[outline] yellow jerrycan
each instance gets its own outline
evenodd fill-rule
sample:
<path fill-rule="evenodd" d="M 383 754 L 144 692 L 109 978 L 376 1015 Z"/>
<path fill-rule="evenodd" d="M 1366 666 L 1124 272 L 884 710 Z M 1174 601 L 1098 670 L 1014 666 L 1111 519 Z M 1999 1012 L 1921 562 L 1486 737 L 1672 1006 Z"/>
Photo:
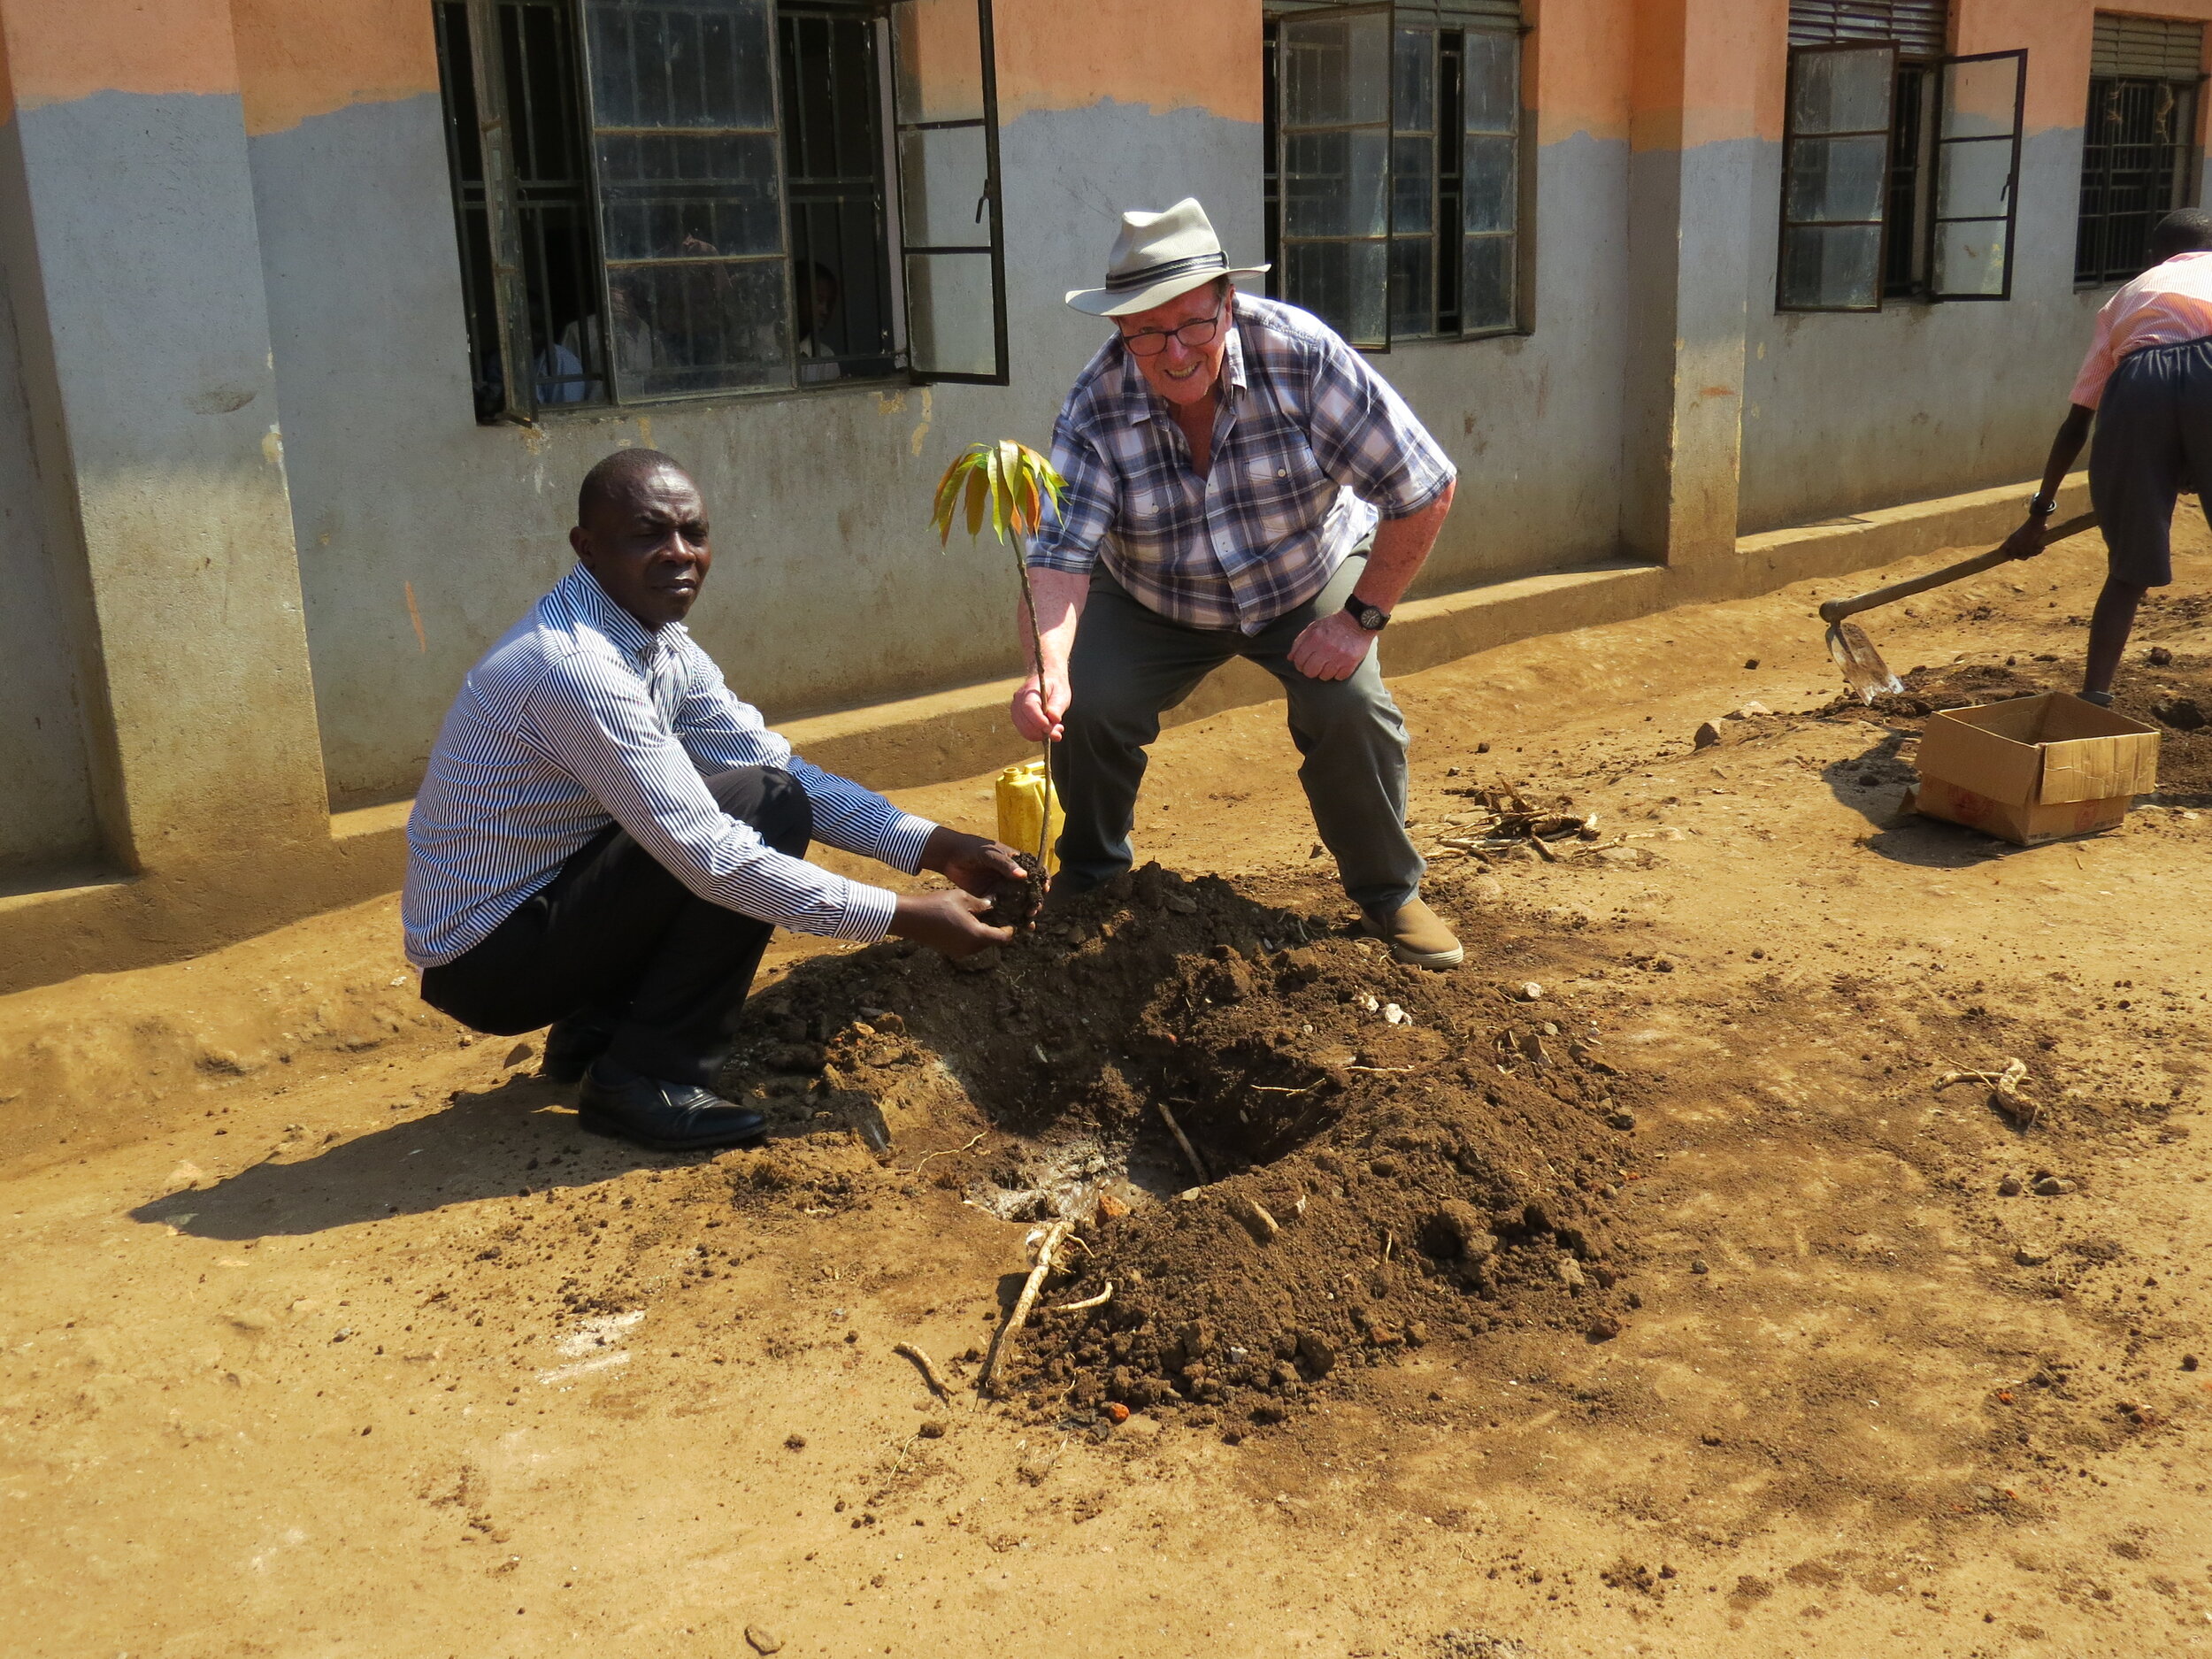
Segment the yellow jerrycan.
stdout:
<path fill-rule="evenodd" d="M 1064 822 L 1056 789 L 1048 778 L 1045 763 L 1040 758 L 1009 766 L 999 774 L 995 784 L 998 840 L 1017 851 L 1037 855 L 1041 837 L 1044 842 L 1043 863 L 1048 874 L 1057 871 L 1057 860 L 1053 847 Z"/>

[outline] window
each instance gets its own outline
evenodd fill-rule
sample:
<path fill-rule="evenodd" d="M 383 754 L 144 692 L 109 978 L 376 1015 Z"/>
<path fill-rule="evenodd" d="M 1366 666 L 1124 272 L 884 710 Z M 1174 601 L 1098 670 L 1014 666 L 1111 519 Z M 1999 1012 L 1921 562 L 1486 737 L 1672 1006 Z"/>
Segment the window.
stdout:
<path fill-rule="evenodd" d="M 897 374 L 1003 384 L 1008 375 L 990 0 L 441 0 L 438 39 L 478 419 L 530 420 L 540 409 L 787 388 Z"/>
<path fill-rule="evenodd" d="M 1792 0 L 1785 165 L 1777 304 L 1781 311 L 1875 311 L 1886 297 L 1999 299 L 2008 298 L 2025 69 L 2025 51 L 1947 57 L 1947 0 Z"/>
<path fill-rule="evenodd" d="M 1265 27 L 1266 207 L 1270 293 L 1313 311 L 1363 349 L 1385 350 L 1396 340 L 1493 334 L 1517 328 L 1521 173 L 1519 0 L 1440 0 L 1440 4 L 1273 5 Z"/>
<path fill-rule="evenodd" d="M 2202 24 L 2097 14 L 2094 27 L 2077 246 L 2076 280 L 2089 285 L 2126 281 L 2148 266 L 2148 234 L 2161 216 L 2193 200 L 2197 107 L 2204 48 Z"/>

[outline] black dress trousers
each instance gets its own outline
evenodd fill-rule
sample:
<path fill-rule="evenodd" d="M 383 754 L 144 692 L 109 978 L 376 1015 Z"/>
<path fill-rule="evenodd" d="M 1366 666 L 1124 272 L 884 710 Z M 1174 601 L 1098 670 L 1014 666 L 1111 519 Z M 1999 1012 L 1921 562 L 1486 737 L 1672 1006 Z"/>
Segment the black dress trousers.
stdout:
<path fill-rule="evenodd" d="M 613 1028 L 609 1058 L 648 1077 L 712 1087 L 733 1049 L 737 1020 L 773 926 L 700 899 L 618 826 L 610 826 L 565 861 L 556 879 L 462 956 L 425 972 L 424 1000 L 472 1029 L 492 1034 L 516 1035 L 586 1012 Z M 804 856 L 811 840 L 812 811 L 802 785 L 779 768 L 743 767 L 710 774 L 703 780 L 726 814 L 751 825 L 768 846 L 794 857 Z"/>

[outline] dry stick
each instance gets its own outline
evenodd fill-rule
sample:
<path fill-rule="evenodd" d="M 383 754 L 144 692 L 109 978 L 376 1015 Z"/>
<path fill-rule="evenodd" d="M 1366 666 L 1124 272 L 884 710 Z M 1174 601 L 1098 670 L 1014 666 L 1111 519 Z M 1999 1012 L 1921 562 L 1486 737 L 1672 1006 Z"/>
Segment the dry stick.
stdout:
<path fill-rule="evenodd" d="M 952 1392 L 937 1371 L 930 1357 L 915 1344 L 902 1341 L 895 1345 L 892 1352 L 909 1360 L 918 1368 L 930 1389 L 941 1398 L 949 1402 L 952 1398 Z"/>
<path fill-rule="evenodd" d="M 1208 1184 L 1212 1180 L 1209 1171 L 1164 1100 L 1155 1102 L 1161 1114 L 1195 1172 L 1202 1185 Z"/>
<path fill-rule="evenodd" d="M 947 1148 L 930 1153 L 920 1159 L 909 1175 L 918 1175 L 922 1167 L 930 1160 L 937 1156 L 962 1155 L 971 1149 L 987 1135 L 979 1132 L 960 1148 Z"/>
<path fill-rule="evenodd" d="M 1043 1282 L 1052 1270 L 1056 1248 L 1073 1224 L 1071 1219 L 1064 1217 L 1050 1223 L 1040 1245 L 1036 1261 L 1009 1318 L 998 1328 L 978 1382 L 979 1393 L 987 1396 L 995 1394 L 995 1379 L 1002 1364 L 1010 1358 L 1017 1342 L 1018 1331 L 1025 1324 Z"/>
<path fill-rule="evenodd" d="M 1052 1307 L 1048 1310 L 1055 1312 L 1069 1312 L 1084 1310 L 1105 1305 L 1112 1297 L 1115 1286 L 1111 1280 L 1107 1280 L 1103 1291 L 1091 1297 L 1069 1303 Z"/>

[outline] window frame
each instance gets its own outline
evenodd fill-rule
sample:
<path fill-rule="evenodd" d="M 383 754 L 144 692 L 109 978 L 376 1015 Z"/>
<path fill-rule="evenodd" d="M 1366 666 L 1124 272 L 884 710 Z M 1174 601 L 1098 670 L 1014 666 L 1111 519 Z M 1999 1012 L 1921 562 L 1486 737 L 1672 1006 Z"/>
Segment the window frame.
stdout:
<path fill-rule="evenodd" d="M 1888 160 L 1895 142 L 1898 44 L 1893 41 L 1856 41 L 1790 47 L 1785 91 L 1781 191 L 1778 215 L 1776 311 L 1792 314 L 1863 314 L 1881 311 L 1887 267 L 1890 229 Z M 1875 137 L 1883 139 L 1885 161 L 1877 218 L 1870 219 L 1793 219 L 1790 215 L 1797 145 L 1802 141 Z M 1885 120 L 1881 127 L 1801 134 L 1794 125 L 1801 65 L 1812 58 L 1843 54 L 1865 55 L 1886 51 Z M 1875 276 L 1870 303 L 1863 304 L 1792 304 L 1785 295 L 1793 230 L 1876 227 L 1879 233 L 1872 267 Z"/>
<path fill-rule="evenodd" d="M 1346 239 L 1381 244 L 1386 287 L 1381 338 L 1361 342 L 1343 329 L 1348 342 L 1367 355 L 1387 356 L 1401 344 L 1437 343 L 1526 335 L 1529 332 L 1530 219 L 1535 173 L 1529 144 L 1525 42 L 1534 27 L 1525 19 L 1513 22 L 1487 12 L 1403 0 L 1271 0 L 1264 9 L 1262 43 L 1265 121 L 1270 135 L 1263 196 L 1269 296 L 1296 305 L 1305 303 L 1287 293 L 1287 249 L 1293 242 L 1338 239 L 1292 238 L 1287 232 L 1287 140 L 1283 89 L 1288 48 L 1283 27 L 1303 19 L 1383 15 L 1385 27 L 1382 173 L 1384 228 L 1379 236 Z M 1400 138 L 1396 57 L 1402 31 L 1425 34 L 1432 63 L 1442 65 L 1441 34 L 1459 36 L 1461 59 L 1458 130 L 1449 135 L 1455 148 L 1454 202 L 1458 219 L 1448 240 L 1457 260 L 1458 327 L 1401 332 L 1395 249 L 1403 237 L 1398 228 L 1395 150 Z M 1511 138 L 1510 231 L 1480 233 L 1486 239 L 1510 239 L 1509 319 L 1468 327 L 1465 282 L 1468 115 L 1465 80 L 1469 42 L 1480 35 L 1513 41 L 1514 119 L 1509 133 L 1472 134 Z M 1438 315 L 1441 251 L 1447 239 L 1438 214 L 1444 197 L 1440 125 L 1429 136 L 1438 153 L 1432 165 L 1431 236 L 1436 253 L 1428 312 L 1432 324 Z M 1435 91 L 1440 124 L 1443 98 L 1440 81 Z"/>
<path fill-rule="evenodd" d="M 540 399 L 516 161 L 501 40 L 501 13 L 511 0 L 457 0 L 465 19 L 490 284 L 480 303 L 470 271 L 470 237 L 454 71 L 442 25 L 438 32 L 442 103 L 473 386 L 479 377 L 478 358 L 496 353 L 501 406 L 488 412 L 479 402 L 478 424 L 536 425 L 546 414 L 603 415 L 627 409 L 900 385 L 1011 382 L 999 109 L 992 0 L 964 0 L 976 8 L 982 113 L 963 122 L 908 124 L 898 119 L 895 10 L 926 0 L 870 0 L 844 9 L 867 24 L 879 94 L 873 108 L 882 246 L 888 266 L 892 373 L 808 382 L 799 373 L 796 258 L 787 165 L 780 27 L 786 12 L 780 0 L 768 0 L 770 91 L 774 123 L 774 182 L 781 244 L 775 257 L 782 266 L 784 380 L 767 385 L 713 386 L 661 392 L 626 391 L 607 323 L 611 312 L 598 116 L 592 96 L 588 22 L 583 0 L 556 0 L 573 42 L 575 142 L 585 159 L 587 260 L 601 325 L 601 366 L 585 371 L 607 388 L 598 400 L 549 403 Z M 983 131 L 986 173 L 981 207 L 988 207 L 988 242 L 934 250 L 904 241 L 910 214 L 899 161 L 898 135 L 910 125 L 976 127 Z M 934 253 L 989 254 L 993 371 L 972 373 L 921 368 L 914 361 L 908 257 Z M 793 12 L 820 12 L 818 4 L 795 5 Z"/>
<path fill-rule="evenodd" d="M 1879 313 L 1892 299 L 1929 304 L 1982 301 L 2008 302 L 2012 296 L 2024 144 L 2028 48 L 1907 58 L 1898 41 L 1863 40 L 1790 46 L 1784 110 L 1783 160 L 1778 219 L 1775 311 L 1788 315 Z M 1899 124 L 1897 99 L 1901 65 L 1911 64 L 1933 78 L 1924 112 L 1925 179 L 1921 181 L 1913 229 L 1922 274 L 1908 292 L 1893 289 L 1889 284 L 1893 160 L 1886 165 L 1872 296 L 1869 303 L 1817 305 L 1789 303 L 1785 296 L 1790 231 L 1826 225 L 1868 227 L 1875 220 L 1791 220 L 1789 214 L 1794 147 L 1801 136 L 1793 127 L 1801 60 L 1816 55 L 1886 50 L 1890 54 L 1887 84 L 1889 119 L 1882 132 L 1893 158 Z M 1939 239 L 1944 226 L 1969 222 L 1998 222 L 1995 215 L 1947 215 L 1944 211 L 1947 150 L 1964 144 L 2003 142 L 2009 143 L 2009 161 L 2002 196 L 2006 204 L 2002 280 L 1994 293 L 1942 288 Z M 1947 136 L 1951 78 L 1961 65 L 2016 58 L 2010 134 Z M 1815 138 L 1874 136 L 1874 128 L 1844 133 L 1809 134 Z"/>
<path fill-rule="evenodd" d="M 2084 233 L 2091 222 L 2090 215 L 2078 204 L 2091 186 L 2089 155 L 2099 115 L 2101 88 L 2108 98 L 2131 87 L 2168 89 L 2178 95 L 2186 91 L 2192 105 L 2186 129 L 2164 148 L 2177 156 L 2170 188 L 2174 201 L 2152 213 L 2152 219 L 2190 204 L 2200 188 L 2204 160 L 2200 134 L 2204 119 L 2205 89 L 2212 77 L 2200 69 L 2194 78 L 2092 73 L 2088 80 L 2084 137 L 2084 153 L 2076 218 L 2077 238 L 2073 281 L 2077 292 L 2114 287 L 2132 280 L 2149 265 L 2140 265 L 2123 275 L 2113 275 L 2116 267 L 2109 257 L 2109 226 L 2114 215 L 2108 204 L 2101 208 L 2093 221 L 2101 255 L 2092 275 L 2083 275 Z M 2097 183 L 2108 204 L 2114 169 L 2109 163 L 2114 143 L 2108 137 L 2103 142 L 2107 163 Z"/>

